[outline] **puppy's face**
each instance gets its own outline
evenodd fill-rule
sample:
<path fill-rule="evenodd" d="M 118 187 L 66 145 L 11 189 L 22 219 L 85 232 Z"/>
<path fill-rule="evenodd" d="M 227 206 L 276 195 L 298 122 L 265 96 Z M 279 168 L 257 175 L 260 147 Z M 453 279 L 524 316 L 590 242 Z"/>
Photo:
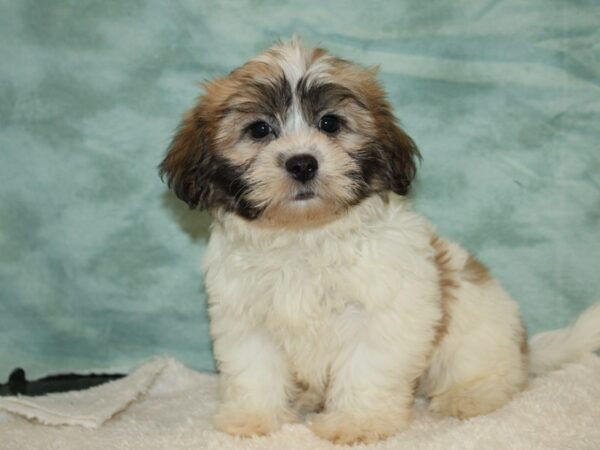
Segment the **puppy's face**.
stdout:
<path fill-rule="evenodd" d="M 306 49 L 297 41 L 287 44 L 278 44 L 224 77 L 205 84 L 206 92 L 184 119 L 160 168 L 178 197 L 193 207 L 207 208 L 214 213 L 231 212 L 255 223 L 272 226 L 310 226 L 333 220 L 366 197 L 391 191 L 405 195 L 415 174 L 415 158 L 419 154 L 412 140 L 398 127 L 384 93 L 376 80 L 374 71 L 329 55 L 322 49 Z"/>

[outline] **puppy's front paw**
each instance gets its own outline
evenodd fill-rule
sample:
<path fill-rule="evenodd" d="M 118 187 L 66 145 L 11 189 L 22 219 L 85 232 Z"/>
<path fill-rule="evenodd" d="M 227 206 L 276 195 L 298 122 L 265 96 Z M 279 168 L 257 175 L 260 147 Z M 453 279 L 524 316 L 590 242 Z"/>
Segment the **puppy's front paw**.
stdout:
<path fill-rule="evenodd" d="M 278 413 L 270 411 L 263 411 L 245 408 L 234 405 L 225 405 L 220 408 L 213 420 L 215 427 L 219 430 L 232 435 L 245 437 L 258 436 L 263 436 L 278 430 L 284 422 L 295 422 L 299 419 L 290 412 L 284 412 Z"/>
<path fill-rule="evenodd" d="M 215 427 L 219 430 L 232 435 L 246 437 L 266 435 L 278 430 L 285 420 L 282 416 L 271 412 L 243 409 L 232 407 L 222 407 L 215 416 L 213 420 Z"/>
<path fill-rule="evenodd" d="M 333 411 L 315 415 L 312 420 L 311 427 L 312 431 L 318 436 L 338 444 L 370 443 L 387 438 L 396 433 L 406 428 L 409 422 L 409 412 L 401 413 L 396 412 L 382 411 L 375 415 L 366 416 L 362 415 L 357 415 L 347 412 Z"/>

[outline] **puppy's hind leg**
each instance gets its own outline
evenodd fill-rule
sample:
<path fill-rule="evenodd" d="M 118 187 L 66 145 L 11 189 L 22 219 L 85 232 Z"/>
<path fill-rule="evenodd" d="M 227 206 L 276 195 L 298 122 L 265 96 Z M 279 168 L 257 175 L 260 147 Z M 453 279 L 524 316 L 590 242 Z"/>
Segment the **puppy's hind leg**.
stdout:
<path fill-rule="evenodd" d="M 491 282 L 486 289 L 477 289 L 473 286 L 461 287 L 451 310 L 451 322 L 448 328 L 448 332 L 434 353 L 428 370 L 422 381 L 421 391 L 431 399 L 429 410 L 437 414 L 466 418 L 491 412 L 501 407 L 526 385 L 528 377 L 528 363 L 525 331 L 522 327 L 516 306 L 501 289 L 497 283 Z"/>
<path fill-rule="evenodd" d="M 486 378 L 464 381 L 456 384 L 445 391 L 435 395 L 431 399 L 429 410 L 435 414 L 453 416 L 462 419 L 489 413 L 505 405 L 518 390 L 504 382 L 501 378 L 490 376 Z"/>

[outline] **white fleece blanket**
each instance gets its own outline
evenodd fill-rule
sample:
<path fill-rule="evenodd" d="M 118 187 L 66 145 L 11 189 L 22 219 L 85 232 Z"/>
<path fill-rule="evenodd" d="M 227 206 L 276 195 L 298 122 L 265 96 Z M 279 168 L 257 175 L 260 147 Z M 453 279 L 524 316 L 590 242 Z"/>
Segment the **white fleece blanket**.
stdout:
<path fill-rule="evenodd" d="M 248 439 L 234 438 L 214 430 L 209 422 L 216 405 L 216 376 L 196 372 L 169 358 L 157 358 L 123 379 L 84 391 L 38 397 L 0 397 L 0 431 L 0 450 L 69 449 L 77 450 L 110 449 L 181 449 L 261 449 L 284 450 L 307 449 L 335 449 L 340 447 L 316 438 L 304 424 L 287 425 L 271 436 Z M 465 421 L 433 417 L 425 412 L 423 401 L 417 401 L 414 421 L 409 430 L 386 441 L 368 446 L 359 445 L 355 448 L 393 449 L 600 449 L 600 357 L 589 353 L 580 362 L 568 364 L 559 370 L 533 380 L 528 389 L 503 408 L 491 414 Z"/>

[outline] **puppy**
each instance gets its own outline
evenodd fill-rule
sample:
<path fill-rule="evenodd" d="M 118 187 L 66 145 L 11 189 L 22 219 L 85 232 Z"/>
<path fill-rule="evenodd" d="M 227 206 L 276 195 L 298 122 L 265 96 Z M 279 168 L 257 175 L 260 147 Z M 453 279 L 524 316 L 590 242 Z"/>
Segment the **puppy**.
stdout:
<path fill-rule="evenodd" d="M 530 372 L 541 372 L 600 345 L 600 307 L 591 308 L 573 328 L 544 335 L 531 354 L 517 305 L 481 263 L 461 247 L 437 235 L 425 218 L 411 211 L 405 196 L 415 175 L 419 152 L 413 140 L 399 127 L 373 69 L 365 68 L 295 41 L 279 43 L 227 75 L 204 84 L 206 93 L 185 117 L 159 169 L 177 196 L 191 207 L 209 210 L 214 220 L 204 264 L 214 350 L 220 374 L 222 400 L 214 422 L 221 431 L 241 436 L 264 435 L 313 411 L 309 425 L 318 436 L 340 443 L 370 442 L 387 437 L 407 427 L 415 394 L 427 396 L 431 412 L 465 418 L 499 409 L 526 385 Z"/>

